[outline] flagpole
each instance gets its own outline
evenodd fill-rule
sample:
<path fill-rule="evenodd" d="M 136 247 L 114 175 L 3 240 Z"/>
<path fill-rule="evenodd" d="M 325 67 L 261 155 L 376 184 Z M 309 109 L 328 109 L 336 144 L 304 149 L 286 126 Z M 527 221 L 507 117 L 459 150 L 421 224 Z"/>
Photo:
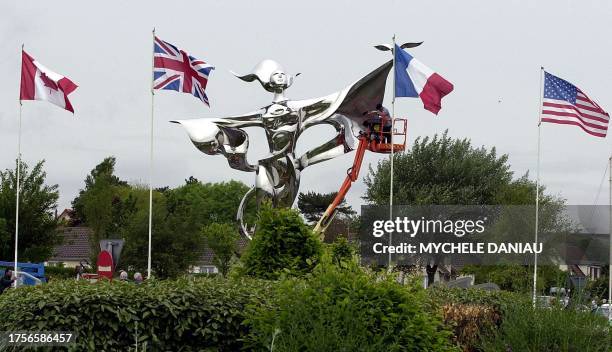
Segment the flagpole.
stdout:
<path fill-rule="evenodd" d="M 612 316 L 612 155 L 609 158 L 609 213 L 610 211 L 609 218 L 609 229 L 610 235 L 609 233 L 610 238 L 609 247 L 609 276 L 608 299 L 608 320 L 611 320 Z"/>
<path fill-rule="evenodd" d="M 396 62 L 396 39 L 394 34 L 392 39 L 393 51 L 392 49 L 393 57 L 392 73 L 393 77 L 393 96 L 392 103 L 390 139 L 391 144 L 390 163 L 390 187 L 389 210 L 389 217 L 392 222 L 393 215 L 393 201 L 394 189 L 393 185 L 394 181 L 394 153 L 393 134 L 393 130 L 394 126 L 395 116 L 396 78 L 395 70 Z M 391 262 L 392 256 L 390 251 L 388 257 L 388 269 L 392 268 L 391 267 Z M 392 246 L 392 233 L 389 233 L 389 246 Z"/>
<path fill-rule="evenodd" d="M 20 194 L 20 181 L 21 147 L 22 113 L 22 107 L 21 94 L 19 100 L 19 110 L 18 133 L 18 156 L 17 160 L 16 183 L 16 202 L 15 225 L 15 242 L 14 265 L 14 273 L 15 279 L 17 279 L 18 275 L 18 249 L 19 227 L 19 216 Z M 21 48 L 22 59 L 23 57 L 24 43 Z M 15 288 L 18 284 L 18 280 L 15 280 Z"/>
<path fill-rule="evenodd" d="M 152 218 L 153 196 L 153 153 L 154 131 L 154 78 L 153 74 L 154 68 L 155 33 L 155 28 L 152 29 L 152 44 L 153 42 L 152 54 L 151 86 L 151 109 L 150 132 L 150 158 L 149 181 L 149 208 L 148 231 L 148 245 L 147 268 L 147 278 L 151 279 L 151 263 L 152 241 Z"/>
<path fill-rule="evenodd" d="M 539 221 L 539 198 L 540 176 L 541 143 L 541 111 L 542 107 L 543 87 L 543 81 L 544 69 L 545 68 L 541 67 L 540 76 L 540 94 L 538 110 L 538 127 L 537 150 L 536 184 L 536 191 L 535 214 L 535 221 L 534 242 L 537 246 L 538 239 Z M 534 308 L 536 304 L 537 290 L 537 273 L 538 257 L 537 252 L 534 255 L 534 262 L 533 285 L 533 302 Z"/>

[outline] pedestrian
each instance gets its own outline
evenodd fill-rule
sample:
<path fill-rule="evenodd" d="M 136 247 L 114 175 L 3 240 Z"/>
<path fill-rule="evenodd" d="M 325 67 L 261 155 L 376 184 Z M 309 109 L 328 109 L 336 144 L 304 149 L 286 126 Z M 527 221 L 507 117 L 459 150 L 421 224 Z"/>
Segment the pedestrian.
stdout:
<path fill-rule="evenodd" d="M 136 272 L 133 277 L 135 284 L 141 284 L 143 281 L 143 277 L 141 273 L 140 272 Z"/>
<path fill-rule="evenodd" d="M 0 294 L 2 294 L 7 288 L 11 287 L 11 286 L 15 280 L 15 279 L 12 274 L 13 274 L 11 270 L 7 269 L 4 274 L 2 278 L 0 280 Z"/>
<path fill-rule="evenodd" d="M 128 279 L 128 273 L 126 271 L 122 270 L 120 273 L 119 278 L 120 281 L 126 281 L 127 283 Z"/>

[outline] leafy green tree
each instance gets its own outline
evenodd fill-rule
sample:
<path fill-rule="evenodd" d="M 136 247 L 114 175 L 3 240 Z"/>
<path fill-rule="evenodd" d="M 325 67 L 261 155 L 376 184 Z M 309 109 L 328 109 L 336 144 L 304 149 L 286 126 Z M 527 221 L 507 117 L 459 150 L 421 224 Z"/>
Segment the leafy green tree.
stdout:
<path fill-rule="evenodd" d="M 189 207 L 179 207 L 170 212 L 169 201 L 163 193 L 154 192 L 153 202 L 152 235 L 152 253 L 151 260 L 153 275 L 160 278 L 175 277 L 186 272 L 193 265 L 197 262 L 205 244 L 205 240 L 199 228 L 194 222 Z M 122 234 L 126 241 L 122 256 L 122 266 L 132 268 L 137 271 L 146 272 L 148 257 L 148 223 L 149 219 L 148 206 L 143 205 L 131 216 Z M 148 204 L 148 189 L 135 189 L 132 196 L 136 198 L 138 203 Z"/>
<path fill-rule="evenodd" d="M 177 188 L 154 192 L 153 203 L 152 254 L 152 268 L 155 276 L 163 278 L 176 276 L 186 272 L 192 266 L 197 264 L 207 242 L 202 229 L 206 226 L 216 222 L 223 223 L 234 223 L 236 210 L 244 194 L 248 191 L 248 186 L 236 181 L 204 184 L 190 177 L 185 184 Z M 119 232 L 127 241 L 122 255 L 122 266 L 128 266 L 140 271 L 145 271 L 147 267 L 148 235 L 148 190 L 133 187 L 128 195 L 123 194 L 119 203 L 132 210 L 123 230 Z"/>
<path fill-rule="evenodd" d="M 43 168 L 45 161 L 40 161 L 30 170 L 25 162 L 21 162 L 20 181 L 19 237 L 19 260 L 37 262 L 44 261 L 51 257 L 54 245 L 58 244 L 59 238 L 56 230 L 57 224 L 54 213 L 59 195 L 58 185 L 46 185 L 46 173 Z M 14 257 L 14 250 L 13 237 L 15 226 L 16 180 L 16 170 L 7 169 L 0 172 L 0 258 L 7 260 Z"/>
<path fill-rule="evenodd" d="M 283 272 L 292 275 L 300 275 L 310 271 L 319 259 L 322 252 L 322 245 L 320 241 L 303 221 L 298 212 L 292 209 L 273 208 L 268 204 L 264 204 L 260 210 L 254 236 L 242 258 L 244 274 L 267 279 L 277 279 Z"/>
<path fill-rule="evenodd" d="M 535 203 L 536 185 L 529 179 L 527 174 L 517 179 L 513 179 L 507 155 L 498 156 L 495 148 L 473 147 L 469 139 L 453 139 L 445 132 L 440 136 L 417 138 L 411 149 L 394 155 L 394 205 L 526 205 Z M 386 159 L 379 162 L 375 170 L 371 167 L 364 181 L 367 187 L 364 199 L 375 205 L 389 205 L 390 161 Z M 552 214 L 544 218 L 554 219 L 563 201 L 554 197 L 543 195 L 544 187 L 540 187 L 540 195 L 541 205 L 558 205 L 549 208 Z M 427 266 L 428 282 L 432 283 L 438 264 L 435 262 Z"/>
<path fill-rule="evenodd" d="M 300 193 L 298 197 L 298 208 L 300 211 L 309 222 L 318 222 L 325 211 L 332 202 L 336 196 L 337 192 L 326 193 L 324 194 L 311 191 L 305 193 Z M 336 209 L 338 214 L 342 214 L 347 216 L 351 216 L 356 214 L 352 207 L 346 204 L 344 199 Z"/>
<path fill-rule="evenodd" d="M 109 186 L 128 186 L 127 182 L 121 180 L 114 174 L 116 161 L 115 157 L 110 156 L 105 158 L 102 162 L 95 166 L 95 167 L 85 179 L 85 187 L 80 190 L 79 194 L 72 202 L 72 206 L 74 214 L 74 221 L 77 223 L 87 223 L 87 220 L 85 208 L 85 199 L 88 193 L 93 190 L 98 182 L 104 184 L 100 186 L 108 185 Z"/>
<path fill-rule="evenodd" d="M 198 231 L 204 226 L 212 222 L 227 223 L 231 223 L 235 222 L 237 209 L 243 196 L 250 189 L 244 183 L 232 180 L 232 181 L 216 183 L 202 183 L 191 176 L 184 185 L 168 192 L 167 196 L 169 211 L 173 212 L 175 208 L 180 207 L 190 208 L 190 215 L 198 227 Z M 254 212 L 252 208 L 245 215 L 249 221 L 254 219 Z"/>
<path fill-rule="evenodd" d="M 237 251 L 237 246 L 239 238 L 239 235 L 234 225 L 223 223 L 211 223 L 202 229 L 208 247 L 214 252 L 213 262 L 223 276 L 226 276 L 229 270 L 231 261 Z"/>
<path fill-rule="evenodd" d="M 129 215 L 134 209 L 129 208 L 130 202 L 123 204 L 122 194 L 129 193 L 130 186 L 125 181 L 121 181 L 114 173 L 115 163 L 116 161 L 114 157 L 107 157 L 91 171 L 85 180 L 85 188 L 80 191 L 78 196 L 73 201 L 74 213 L 79 222 L 83 223 L 92 229 L 93 235 L 90 239 L 90 244 L 92 256 L 91 260 L 94 262 L 100 250 L 99 245 L 99 240 L 107 238 L 117 238 L 126 222 Z"/>

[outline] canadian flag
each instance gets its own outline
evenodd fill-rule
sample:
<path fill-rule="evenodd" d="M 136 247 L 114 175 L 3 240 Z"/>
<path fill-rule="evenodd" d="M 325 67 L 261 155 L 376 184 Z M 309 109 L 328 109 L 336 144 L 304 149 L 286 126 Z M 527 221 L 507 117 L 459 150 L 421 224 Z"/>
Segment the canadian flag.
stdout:
<path fill-rule="evenodd" d="M 23 50 L 22 52 L 22 64 L 21 81 L 20 100 L 43 100 L 54 104 L 74 113 L 74 110 L 67 96 L 76 89 L 77 85 L 67 78 L 50 70 L 35 60 Z"/>

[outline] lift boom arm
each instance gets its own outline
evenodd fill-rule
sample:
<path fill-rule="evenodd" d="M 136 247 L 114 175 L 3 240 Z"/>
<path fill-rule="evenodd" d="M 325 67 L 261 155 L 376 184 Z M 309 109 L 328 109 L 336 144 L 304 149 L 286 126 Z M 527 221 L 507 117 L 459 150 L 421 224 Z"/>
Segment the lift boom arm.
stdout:
<path fill-rule="evenodd" d="M 323 215 L 314 228 L 314 232 L 318 234 L 322 237 L 324 233 L 336 214 L 337 208 L 344 199 L 352 184 L 357 180 L 363 160 L 365 152 L 370 146 L 370 139 L 365 135 L 359 136 L 359 144 L 357 149 L 352 167 L 347 170 L 347 175 L 341 187 L 333 201 L 328 207 Z"/>

